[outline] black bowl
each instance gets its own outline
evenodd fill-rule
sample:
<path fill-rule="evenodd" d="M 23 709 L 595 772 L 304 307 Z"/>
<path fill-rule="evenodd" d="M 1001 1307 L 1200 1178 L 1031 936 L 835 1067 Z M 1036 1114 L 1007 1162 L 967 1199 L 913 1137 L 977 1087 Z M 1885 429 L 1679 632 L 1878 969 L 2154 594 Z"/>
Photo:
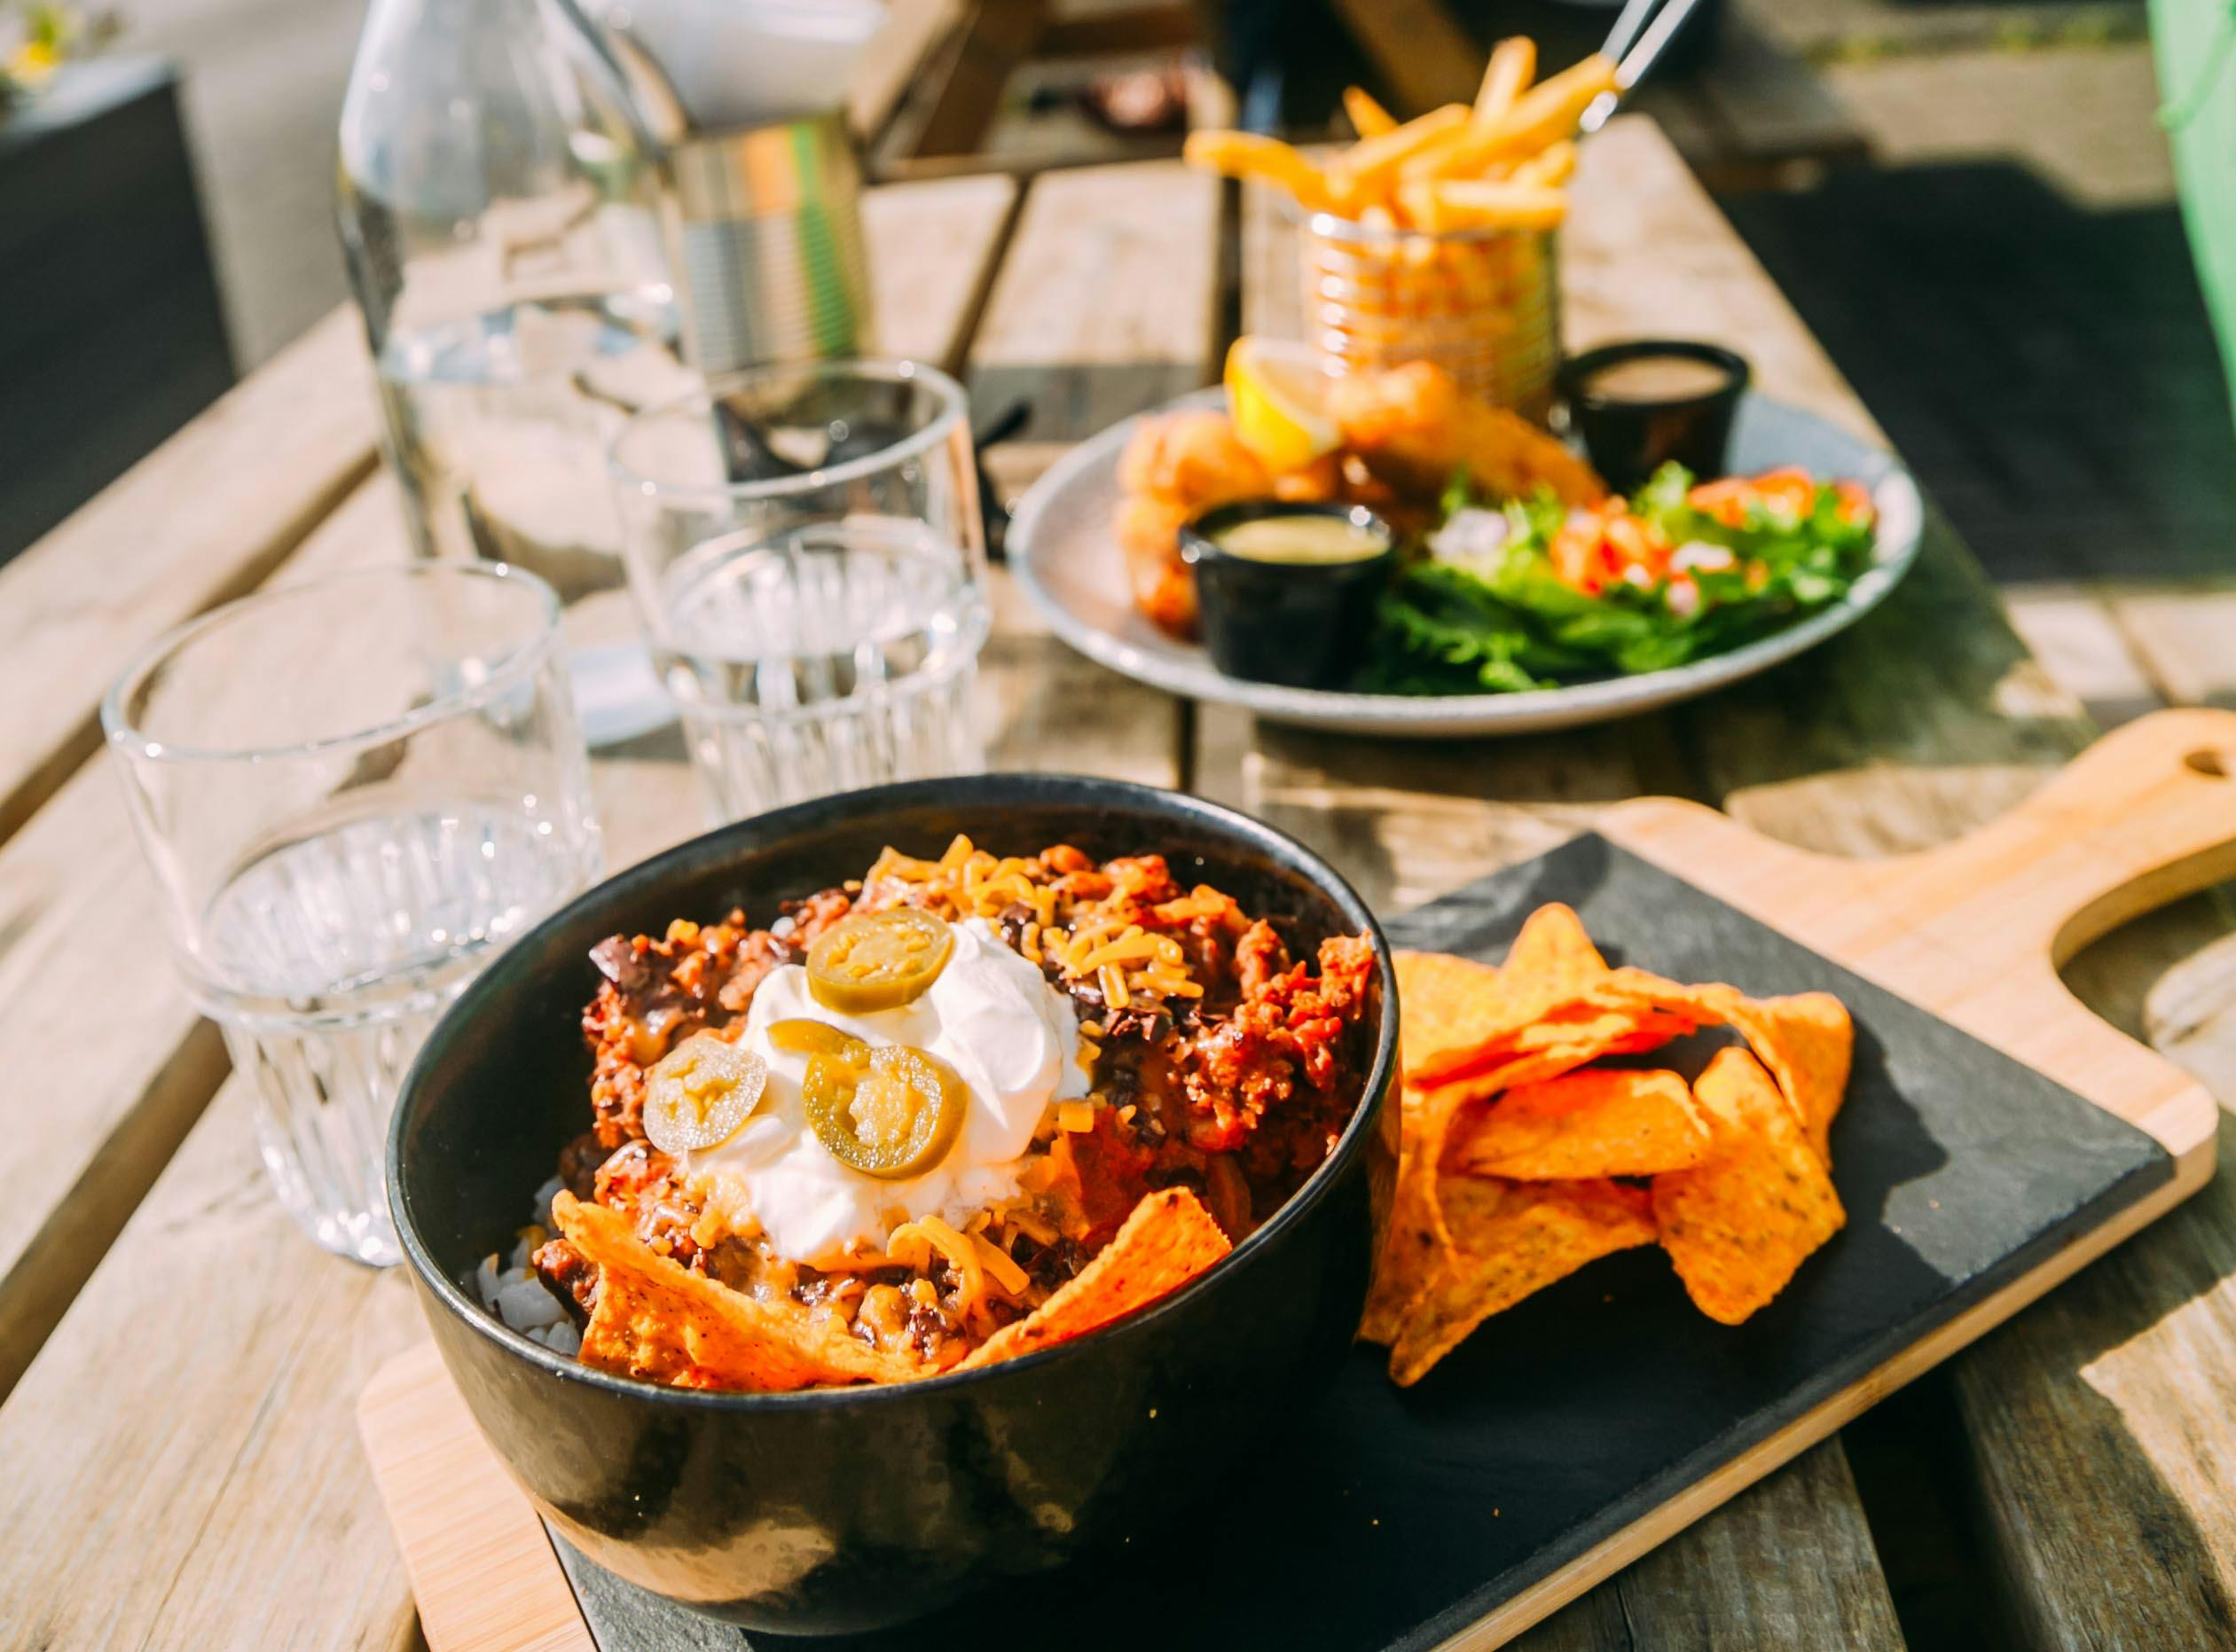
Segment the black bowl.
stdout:
<path fill-rule="evenodd" d="M 1751 377 L 1746 358 L 1720 346 L 1681 340 L 1638 340 L 1605 345 L 1566 360 L 1557 375 L 1557 393 L 1565 408 L 1568 423 L 1606 482 L 1619 492 L 1633 492 L 1665 463 L 1675 460 L 1702 480 L 1723 475 L 1736 411 Z M 1698 391 L 1662 397 L 1615 395 L 1595 388 L 1594 378 L 1612 367 L 1629 362 L 1671 358 L 1704 364 L 1724 375 L 1719 384 Z"/>
<path fill-rule="evenodd" d="M 1056 1565 L 1093 1545 L 1165 1528 L 1248 1445 L 1279 1430 L 1322 1392 L 1344 1360 L 1360 1316 L 1394 1171 L 1394 983 L 1386 944 L 1365 905 L 1324 863 L 1271 828 L 1192 798 L 1119 782 L 1054 776 L 1004 775 L 890 785 L 782 810 L 705 835 L 606 881 L 533 930 L 501 956 L 441 1020 L 407 1077 L 388 1146 L 391 1208 L 442 1355 L 484 1435 L 553 1526 L 592 1559 L 635 1584 L 725 1618 L 772 1632 L 845 1632 L 901 1623 L 981 1585 Z M 1286 924 L 1298 951 L 1333 933 L 1369 933 L 1381 959 L 1371 1067 L 1357 1111 L 1330 1158 L 1266 1225 L 1186 1288 L 1089 1336 L 1008 1363 L 907 1385 L 775 1395 L 684 1392 L 614 1376 L 553 1353 L 496 1321 L 461 1285 L 488 1253 L 507 1249 L 563 1144 L 588 1125 L 588 1062 L 577 1028 L 599 978 L 585 955 L 600 938 L 744 906 L 751 914 L 859 873 L 886 843 L 935 854 L 960 830 L 988 848 L 1027 852 L 1065 840 L 1097 856 L 1160 850 L 1184 883 L 1207 880 Z"/>
<path fill-rule="evenodd" d="M 1363 656 L 1378 597 L 1396 562 L 1395 536 L 1386 522 L 1361 505 L 1261 498 L 1216 507 L 1183 526 L 1178 537 L 1181 557 L 1195 570 L 1204 642 L 1215 667 L 1227 676 L 1294 687 L 1338 688 L 1349 678 Z M 1244 521 L 1293 516 L 1337 516 L 1382 536 L 1383 552 L 1353 560 L 1320 563 L 1281 562 L 1232 554 L 1219 544 L 1218 536 Z"/>

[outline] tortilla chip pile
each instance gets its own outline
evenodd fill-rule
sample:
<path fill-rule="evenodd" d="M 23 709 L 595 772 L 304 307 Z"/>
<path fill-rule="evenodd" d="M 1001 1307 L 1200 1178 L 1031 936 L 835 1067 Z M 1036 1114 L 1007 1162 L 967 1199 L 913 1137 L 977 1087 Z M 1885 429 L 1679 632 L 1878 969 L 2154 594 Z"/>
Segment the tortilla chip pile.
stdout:
<path fill-rule="evenodd" d="M 1391 1347 L 1391 1376 L 1402 1386 L 1415 1382 L 1485 1319 L 1607 1253 L 1659 1242 L 1695 1304 L 1713 1319 L 1737 1326 L 1769 1301 L 1846 1218 L 1830 1177 L 1829 1129 L 1844 1096 L 1854 1044 L 1848 1010 L 1824 991 L 1758 1001 L 1725 984 L 1683 985 L 1636 968 L 1610 969 L 1570 907 L 1549 904 L 1528 919 L 1502 967 L 1439 953 L 1399 954 L 1404 1139 L 1397 1202 L 1360 1335 Z M 1706 1026 L 1729 1026 L 1746 1041 L 1718 1051 L 1697 1080 L 1635 1066 L 1590 1066 L 1603 1057 L 1650 1051 Z"/>
<path fill-rule="evenodd" d="M 935 1367 L 863 1343 L 835 1321 L 744 1295 L 675 1262 L 647 1246 L 623 1214 L 561 1192 L 553 1202 L 554 1218 L 570 1243 L 600 1271 L 597 1299 L 583 1334 L 580 1359 L 606 1371 L 676 1387 L 754 1391 L 906 1381 L 938 1374 Z M 1228 1240 L 1192 1192 L 1177 1186 L 1144 1195 L 1108 1245 L 1032 1313 L 996 1333 L 961 1361 L 959 1369 L 991 1365 L 1086 1335 L 1173 1290 L 1228 1253 Z"/>

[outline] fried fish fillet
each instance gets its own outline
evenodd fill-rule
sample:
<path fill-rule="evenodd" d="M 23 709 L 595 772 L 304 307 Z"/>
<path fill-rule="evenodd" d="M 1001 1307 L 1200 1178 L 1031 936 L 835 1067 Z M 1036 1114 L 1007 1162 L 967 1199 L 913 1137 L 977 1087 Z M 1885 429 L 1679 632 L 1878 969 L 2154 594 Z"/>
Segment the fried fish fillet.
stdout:
<path fill-rule="evenodd" d="M 1137 605 L 1160 628 L 1181 637 L 1193 636 L 1198 618 L 1194 575 L 1179 556 L 1178 532 L 1184 521 L 1219 505 L 1272 495 L 1275 480 L 1238 438 L 1232 420 L 1223 411 L 1199 407 L 1142 419 L 1121 456 L 1118 474 L 1125 494 L 1115 525 Z"/>
<path fill-rule="evenodd" d="M 1385 371 L 1358 373 L 1338 380 L 1331 388 L 1328 404 L 1347 445 L 1374 474 L 1402 496 L 1435 497 L 1462 469 L 1477 489 L 1492 497 L 1526 497 L 1548 488 L 1565 505 L 1588 505 L 1606 495 L 1607 488 L 1588 464 L 1553 436 L 1509 410 L 1494 407 L 1463 391 L 1448 373 L 1432 363 L 1417 362 Z"/>

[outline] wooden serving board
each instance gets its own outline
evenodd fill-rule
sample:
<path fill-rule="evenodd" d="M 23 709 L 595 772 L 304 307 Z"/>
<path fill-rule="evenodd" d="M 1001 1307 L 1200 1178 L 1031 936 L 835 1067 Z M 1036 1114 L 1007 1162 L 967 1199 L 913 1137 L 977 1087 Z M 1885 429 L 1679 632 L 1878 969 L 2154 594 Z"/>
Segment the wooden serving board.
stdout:
<path fill-rule="evenodd" d="M 1597 832 L 1392 921 L 1393 940 L 1496 959 L 1528 912 L 1549 898 L 1574 904 L 1612 959 L 1763 994 L 1825 987 L 1848 1003 L 1859 1029 L 1855 1074 L 1832 1143 L 1849 1225 L 1745 1327 L 1719 1327 L 1691 1309 L 1658 1249 L 1607 1258 L 1491 1321 L 1413 1390 L 1388 1385 L 1378 1350 L 1361 1348 L 1311 1427 L 1265 1452 L 1217 1498 L 1102 1559 L 1028 1581 L 863 1647 L 921 1647 L 1007 1622 L 1061 1622 L 1082 1647 L 1300 1644 L 1356 1648 L 1496 1646 L 1608 1576 L 2024 1305 L 2201 1186 L 2212 1174 L 2217 1108 L 2201 1085 L 2083 1010 L 2059 981 L 2058 963 L 2087 941 L 2155 904 L 2236 873 L 2236 716 L 2184 710 L 2146 717 L 2092 747 L 2022 807 L 1973 836 L 1924 854 L 1862 864 L 1792 850 L 1696 804 L 1647 799 L 1609 810 Z M 554 1544 L 481 1440 L 429 1348 L 395 1361 L 365 1390 L 359 1417 L 435 1652 L 532 1647 L 732 1648 L 773 1644 L 644 1595 Z"/>

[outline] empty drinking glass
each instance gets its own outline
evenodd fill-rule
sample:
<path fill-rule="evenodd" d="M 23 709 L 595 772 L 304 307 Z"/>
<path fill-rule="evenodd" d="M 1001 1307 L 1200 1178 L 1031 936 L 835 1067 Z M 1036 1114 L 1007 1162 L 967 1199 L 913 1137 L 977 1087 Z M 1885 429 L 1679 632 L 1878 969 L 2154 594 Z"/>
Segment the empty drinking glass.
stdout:
<path fill-rule="evenodd" d="M 326 1248 L 374 1264 L 398 1259 L 381 1175 L 387 1124 L 404 1073 L 436 1017 L 496 951 L 592 880 L 600 863 L 586 758 L 558 654 L 558 602 L 547 584 L 518 570 L 488 564 L 427 564 L 345 573 L 260 593 L 206 615 L 157 642 L 110 691 L 101 712 L 137 833 L 165 897 L 169 940 L 192 998 L 221 1027 L 236 1069 L 254 1083 L 260 1152 L 282 1203 Z"/>
<path fill-rule="evenodd" d="M 983 528 L 963 391 L 945 375 L 915 364 L 854 361 L 765 368 L 715 380 L 705 391 L 632 419 L 614 444 L 613 468 L 630 578 L 662 678 L 681 713 L 690 749 L 718 822 L 791 802 L 881 781 L 975 771 L 985 759 L 971 707 L 977 659 L 989 626 L 981 585 Z"/>

